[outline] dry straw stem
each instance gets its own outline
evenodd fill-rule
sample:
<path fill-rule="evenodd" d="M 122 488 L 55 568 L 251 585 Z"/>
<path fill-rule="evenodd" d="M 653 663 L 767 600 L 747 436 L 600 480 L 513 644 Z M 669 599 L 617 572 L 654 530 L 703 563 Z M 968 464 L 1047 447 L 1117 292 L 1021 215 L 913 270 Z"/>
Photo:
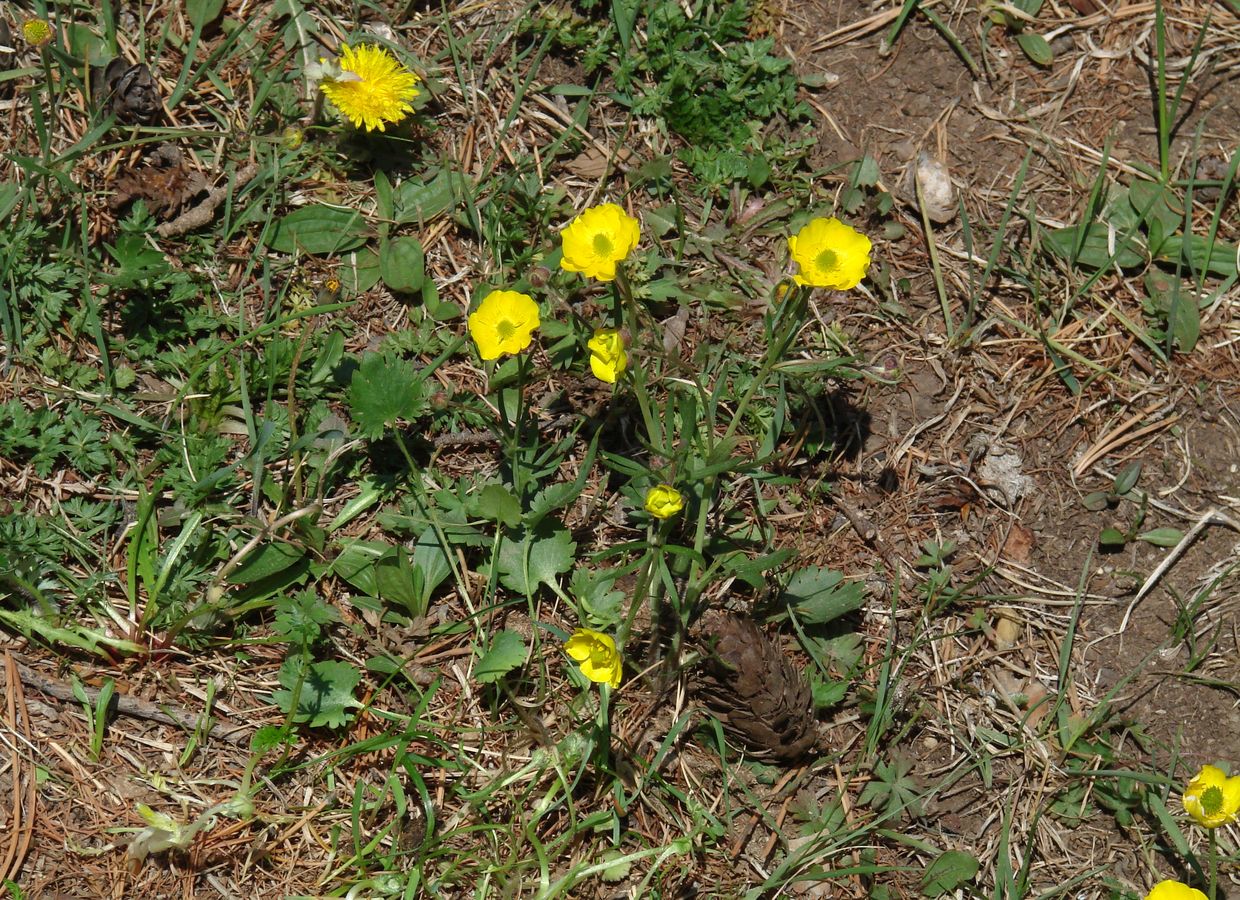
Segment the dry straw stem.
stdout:
<path fill-rule="evenodd" d="M 11 791 L 11 806 L 6 826 L 7 838 L 4 856 L 0 864 L 0 880 L 16 877 L 31 845 L 36 819 L 37 775 L 32 753 L 25 748 L 32 748 L 29 713 L 25 700 L 21 679 L 17 677 L 18 665 L 7 647 L 4 652 L 4 668 L 6 679 L 4 727 L 8 733 L 0 736 L 9 750 L 8 778 Z M 7 896 L 7 888 L 0 884 L 0 897 Z M 17 740 L 12 740 L 9 735 L 15 736 Z"/>

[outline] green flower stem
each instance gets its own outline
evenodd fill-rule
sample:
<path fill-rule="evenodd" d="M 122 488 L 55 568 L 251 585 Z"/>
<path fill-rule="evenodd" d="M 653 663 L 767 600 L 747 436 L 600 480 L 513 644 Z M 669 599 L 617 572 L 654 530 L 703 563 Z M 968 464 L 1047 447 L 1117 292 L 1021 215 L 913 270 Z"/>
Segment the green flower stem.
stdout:
<path fill-rule="evenodd" d="M 1208 885 L 1208 900 L 1216 900 L 1217 894 L 1219 858 L 1217 839 L 1217 829 L 1208 829 L 1208 848 L 1210 860 L 1210 875 Z"/>
<path fill-rule="evenodd" d="M 807 307 L 808 290 L 794 285 L 789 288 L 784 302 L 776 312 L 771 328 L 771 338 L 757 374 L 750 382 L 737 405 L 731 421 L 721 442 L 726 444 L 734 435 L 758 389 L 763 385 L 777 363 L 783 360 L 803 324 L 804 314 Z"/>

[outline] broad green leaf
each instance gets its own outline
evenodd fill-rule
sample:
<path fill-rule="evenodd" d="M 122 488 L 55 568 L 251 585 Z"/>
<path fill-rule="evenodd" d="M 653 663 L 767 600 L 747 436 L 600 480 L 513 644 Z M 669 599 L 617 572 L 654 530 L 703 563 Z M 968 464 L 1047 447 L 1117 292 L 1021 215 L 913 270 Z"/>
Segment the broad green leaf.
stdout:
<path fill-rule="evenodd" d="M 396 189 L 394 196 L 394 218 L 397 224 L 424 224 L 436 216 L 454 207 L 459 199 L 455 181 L 461 177 L 447 170 L 442 170 L 428 181 L 406 180 Z"/>
<path fill-rule="evenodd" d="M 1157 546 L 1168 548 L 1177 546 L 1184 537 L 1184 533 L 1179 529 L 1168 527 L 1164 527 L 1138 534 L 1138 539 Z"/>
<path fill-rule="evenodd" d="M 474 671 L 475 679 L 481 683 L 492 683 L 524 663 L 527 655 L 527 647 L 521 635 L 511 630 L 502 630 L 493 636 L 490 646 L 476 665 Z"/>
<path fill-rule="evenodd" d="M 228 577 L 229 583 L 242 585 L 258 582 L 277 575 L 303 562 L 307 556 L 304 549 L 291 544 L 280 542 L 272 542 L 260 546 L 250 553 L 237 568 Z"/>
<path fill-rule="evenodd" d="M 1017 43 L 1028 58 L 1038 66 L 1050 66 L 1053 61 L 1053 52 L 1049 44 L 1043 36 L 1034 32 L 1023 32 L 1016 36 Z"/>
<path fill-rule="evenodd" d="M 1126 241 L 1121 239 L 1125 233 L 1123 229 L 1111 228 L 1104 222 L 1096 222 L 1088 226 L 1072 226 L 1052 230 L 1044 234 L 1043 240 L 1047 248 L 1055 255 L 1089 268 L 1100 269 L 1113 264 L 1123 268 L 1134 268 L 1142 265 L 1145 259 L 1141 246 L 1135 235 L 1129 234 Z M 1073 256 L 1082 232 L 1085 227 L 1085 236 L 1074 261 Z M 1114 235 L 1115 247 L 1111 248 L 1112 231 Z M 1115 257 L 1112 264 L 1113 252 Z"/>
<path fill-rule="evenodd" d="M 1116 496 L 1124 496 L 1136 486 L 1142 470 L 1142 464 L 1139 460 L 1126 465 L 1113 482 L 1113 491 Z"/>
<path fill-rule="evenodd" d="M 980 868 L 979 860 L 969 853 L 953 850 L 944 852 L 928 866 L 923 876 L 921 891 L 925 897 L 938 897 L 955 890 L 969 882 L 976 876 Z"/>
<path fill-rule="evenodd" d="M 380 273 L 385 284 L 392 292 L 409 294 L 421 291 L 425 278 L 425 260 L 422 245 L 416 237 L 406 235 L 390 240 L 380 251 Z"/>
<path fill-rule="evenodd" d="M 1166 238 L 1159 250 L 1159 258 L 1172 261 L 1182 257 L 1184 262 L 1190 264 L 1195 272 L 1203 272 L 1222 277 L 1237 276 L 1237 247 L 1218 240 L 1212 243 L 1203 236 L 1191 235 L 1186 239 L 1183 235 L 1175 234 Z"/>
<path fill-rule="evenodd" d="M 200 30 L 218 18 L 223 8 L 223 0 L 186 0 L 185 9 L 191 23 L 195 28 Z"/>
<path fill-rule="evenodd" d="M 412 560 L 414 567 L 422 573 L 424 594 L 422 601 L 424 605 L 428 603 L 433 593 L 453 572 L 447 555 L 440 543 L 439 538 L 434 528 L 427 528 L 420 536 L 413 549 Z"/>
<path fill-rule="evenodd" d="M 1183 202 L 1170 187 L 1157 182 L 1145 181 L 1136 181 L 1128 189 L 1127 198 L 1134 211 L 1152 226 L 1156 221 L 1163 230 L 1164 235 L 1169 235 L 1177 231 L 1184 219 Z"/>
<path fill-rule="evenodd" d="M 344 258 L 337 269 L 337 274 L 344 289 L 350 294 L 360 294 L 372 288 L 380 279 L 380 262 L 378 254 L 371 248 L 365 247 Z"/>
<path fill-rule="evenodd" d="M 405 547 L 401 546 L 393 548 L 374 564 L 375 581 L 379 596 L 385 602 L 399 604 L 413 617 L 419 618 L 425 615 L 426 609 L 422 601 L 425 594 L 425 579 L 423 573 L 413 567 Z"/>
<path fill-rule="evenodd" d="M 352 717 L 350 710 L 361 706 L 354 696 L 354 691 L 360 681 L 360 673 L 349 664 L 338 661 L 322 661 L 311 664 L 302 681 L 295 711 L 291 710 L 293 699 L 293 688 L 297 685 L 304 663 L 299 656 L 284 661 L 279 674 L 279 681 L 284 689 L 273 692 L 272 701 L 287 715 L 292 711 L 292 721 L 308 723 L 310 727 L 339 727 L 347 723 Z"/>
<path fill-rule="evenodd" d="M 1106 528 L 1101 533 L 1099 537 L 1099 543 L 1104 547 L 1123 547 L 1126 543 L 1126 536 L 1116 528 Z"/>
<path fill-rule="evenodd" d="M 1110 499 L 1110 495 L 1106 492 L 1093 492 L 1082 497 L 1082 505 L 1087 509 L 1091 511 L 1100 511 L 1104 509 L 1109 505 Z"/>
<path fill-rule="evenodd" d="M 332 563 L 330 571 L 362 593 L 373 597 L 378 595 L 378 588 L 374 572 L 375 563 L 390 549 L 390 545 L 377 541 L 352 540 L 341 544 L 340 552 Z"/>
<path fill-rule="evenodd" d="M 811 565 L 794 573 L 782 595 L 782 600 L 791 607 L 802 621 L 812 624 L 826 623 L 861 607 L 864 602 L 864 589 L 860 582 L 845 581 L 842 573 Z"/>
<path fill-rule="evenodd" d="M 274 251 L 292 254 L 299 252 L 318 254 L 340 253 L 360 247 L 367 241 L 368 231 L 364 220 L 359 211 L 320 204 L 312 204 L 293 211 L 271 225 L 264 234 L 264 243 Z"/>

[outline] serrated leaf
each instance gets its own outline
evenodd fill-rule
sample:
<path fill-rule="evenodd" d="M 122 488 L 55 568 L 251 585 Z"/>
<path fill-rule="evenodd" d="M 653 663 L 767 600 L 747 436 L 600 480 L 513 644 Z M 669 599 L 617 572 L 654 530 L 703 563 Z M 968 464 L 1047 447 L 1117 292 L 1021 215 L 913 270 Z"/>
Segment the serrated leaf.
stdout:
<path fill-rule="evenodd" d="M 262 726 L 255 731 L 250 740 L 250 752 L 261 754 L 267 752 L 283 743 L 285 736 L 285 730 L 279 726 Z"/>
<path fill-rule="evenodd" d="M 921 890 L 924 896 L 936 898 L 957 889 L 973 879 L 980 869 L 980 862 L 976 857 L 962 851 L 948 850 L 943 853 L 928 866 L 923 876 Z"/>
<path fill-rule="evenodd" d="M 511 630 L 502 630 L 493 636 L 490 646 L 475 666 L 474 675 L 476 680 L 481 683 L 493 683 L 514 669 L 524 664 L 527 654 L 527 647 L 521 635 Z"/>
<path fill-rule="evenodd" d="M 365 221 L 359 211 L 320 204 L 311 204 L 295 210 L 270 226 L 264 234 L 264 243 L 274 251 L 291 254 L 299 252 L 314 254 L 331 254 L 356 249 L 365 243 L 368 235 Z"/>
<path fill-rule="evenodd" d="M 790 579 L 782 595 L 782 600 L 791 607 L 802 621 L 811 624 L 823 624 L 861 607 L 864 602 L 864 587 L 858 582 L 845 580 L 842 573 L 815 566 L 810 566 L 795 572 Z"/>
<path fill-rule="evenodd" d="M 471 509 L 477 517 L 500 523 L 514 529 L 521 525 L 521 507 L 516 497 L 504 485 L 492 484 L 483 488 L 475 497 L 471 498 Z"/>
<path fill-rule="evenodd" d="M 569 571 L 574 563 L 576 546 L 568 530 L 549 518 L 532 530 L 522 529 L 505 538 L 495 563 L 498 567 L 500 581 L 512 591 L 527 595 L 533 594 L 541 584 L 555 585 L 559 574 Z"/>
<path fill-rule="evenodd" d="M 243 561 L 228 577 L 228 583 L 240 585 L 255 583 L 280 574 L 304 561 L 306 556 L 304 549 L 291 544 L 280 542 L 272 542 L 260 546 L 250 553 Z"/>
<path fill-rule="evenodd" d="M 423 383 L 410 362 L 371 352 L 364 355 L 360 367 L 354 372 L 349 393 L 349 401 L 353 418 L 363 436 L 373 440 L 382 437 L 386 427 L 400 420 L 410 421 L 423 414 L 425 407 Z"/>
<path fill-rule="evenodd" d="M 291 717 L 294 722 L 306 722 L 311 727 L 341 727 L 353 717 L 348 710 L 362 706 L 354 697 L 354 691 L 361 679 L 360 673 L 351 665 L 338 661 L 322 661 L 311 664 L 302 681 L 296 709 Z M 284 661 L 279 674 L 279 682 L 285 689 L 273 692 L 272 701 L 287 715 L 291 710 L 293 688 L 297 685 L 303 662 L 299 656 Z"/>
<path fill-rule="evenodd" d="M 579 602 L 588 625 L 597 629 L 605 630 L 619 623 L 622 616 L 625 593 L 614 589 L 615 577 L 613 572 L 595 572 L 580 566 L 574 570 L 570 584 L 571 593 Z"/>
<path fill-rule="evenodd" d="M 1177 546 L 1184 537 L 1184 533 L 1179 529 L 1168 527 L 1162 527 L 1145 532 L 1137 536 L 1139 540 L 1161 547 L 1168 548 Z"/>
<path fill-rule="evenodd" d="M 380 252 L 380 273 L 385 285 L 393 292 L 409 294 L 421 291 L 425 278 L 425 260 L 423 248 L 420 241 L 415 237 L 406 235 L 387 242 Z"/>

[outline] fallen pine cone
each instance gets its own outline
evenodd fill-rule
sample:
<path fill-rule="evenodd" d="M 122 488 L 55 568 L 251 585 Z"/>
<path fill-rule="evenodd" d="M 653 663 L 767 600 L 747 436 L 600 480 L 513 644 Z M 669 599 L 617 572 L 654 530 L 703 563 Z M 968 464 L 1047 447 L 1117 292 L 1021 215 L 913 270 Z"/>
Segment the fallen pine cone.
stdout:
<path fill-rule="evenodd" d="M 707 612 L 695 632 L 704 659 L 694 687 L 709 711 L 718 718 L 726 732 L 759 759 L 785 763 L 795 763 L 813 747 L 817 739 L 817 725 L 810 687 L 778 646 L 771 641 L 751 619 L 721 612 Z"/>

